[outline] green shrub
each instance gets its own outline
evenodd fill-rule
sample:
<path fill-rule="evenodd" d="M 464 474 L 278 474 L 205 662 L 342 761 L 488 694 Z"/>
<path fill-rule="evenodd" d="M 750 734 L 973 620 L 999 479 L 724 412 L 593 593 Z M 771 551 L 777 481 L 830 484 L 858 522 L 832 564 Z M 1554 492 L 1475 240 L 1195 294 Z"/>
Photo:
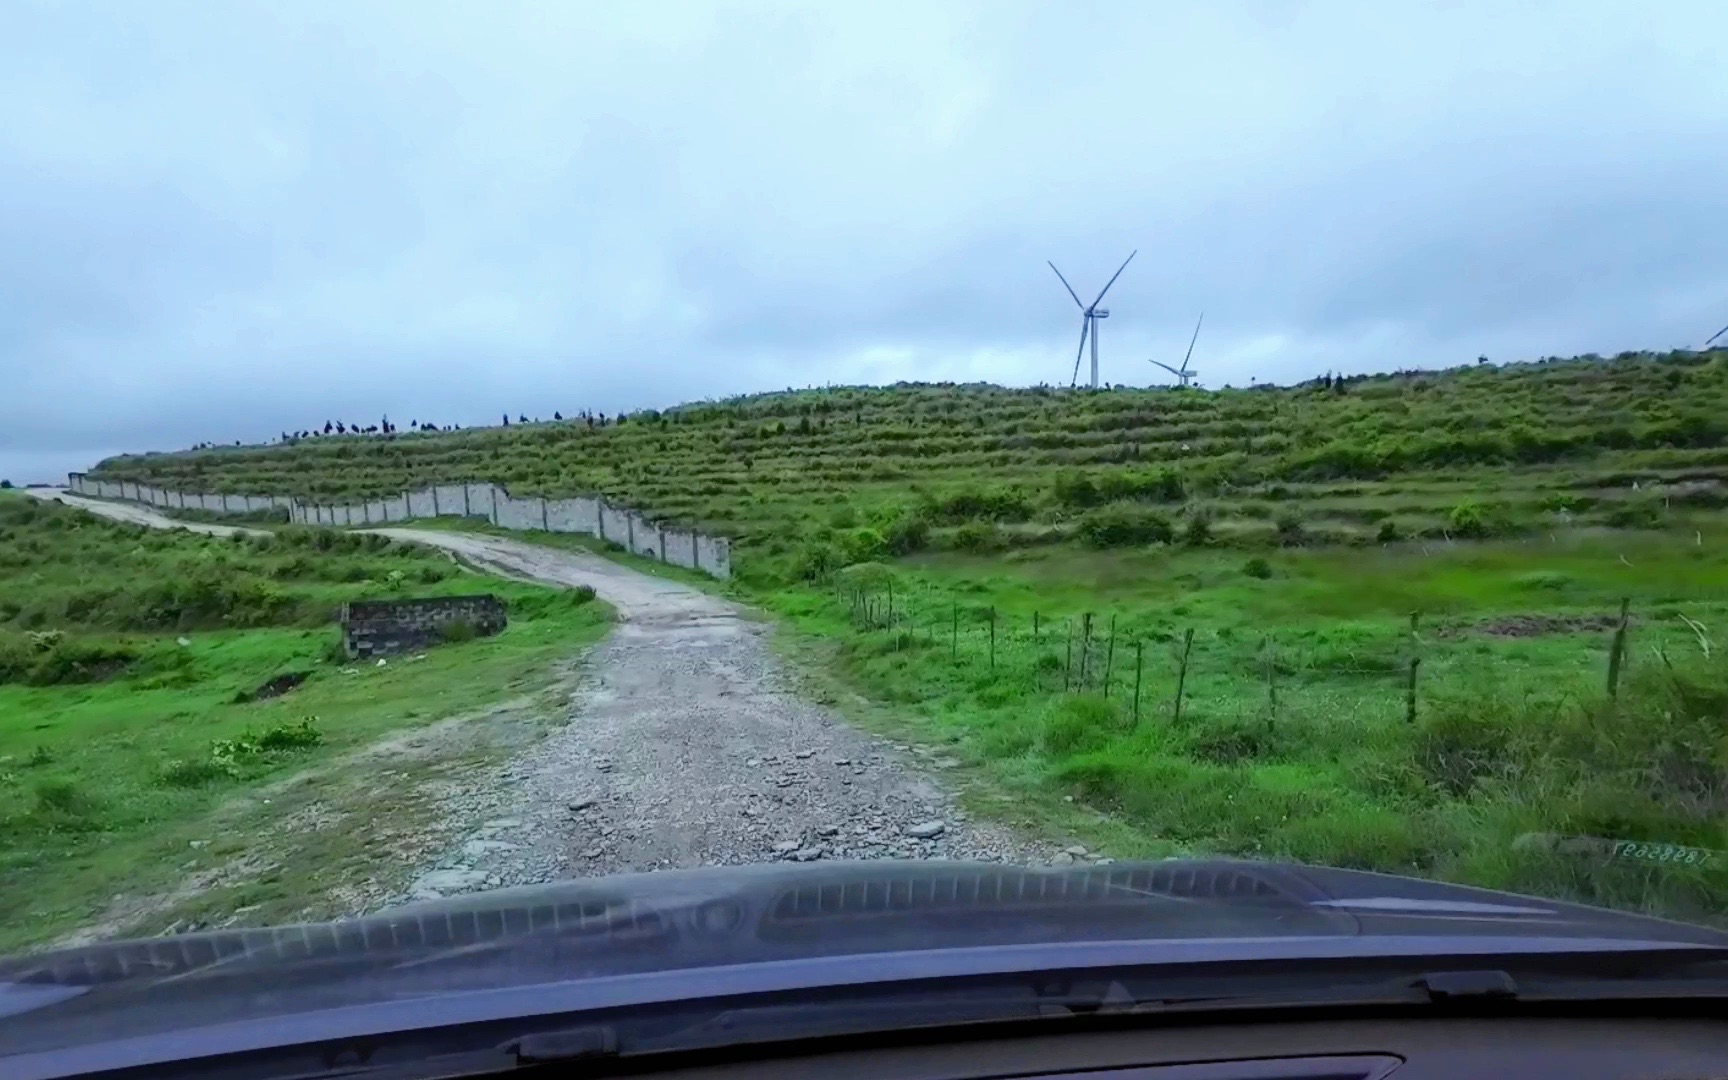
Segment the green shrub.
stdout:
<path fill-rule="evenodd" d="M 1190 513 L 1185 522 L 1183 532 L 1183 542 L 1189 546 L 1203 546 L 1211 542 L 1213 535 L 1211 512 L 1204 508 L 1196 508 Z"/>
<path fill-rule="evenodd" d="M 1415 748 L 1417 762 L 1432 784 L 1454 797 L 1467 794 L 1478 782 L 1509 768 L 1513 734 L 1529 718 L 1518 715 L 1503 698 L 1484 696 L 1427 702 L 1419 711 Z"/>
<path fill-rule="evenodd" d="M 172 787 L 190 788 L 203 786 L 229 776 L 228 772 L 213 759 L 192 760 L 194 761 L 172 760 L 165 765 L 160 775 L 161 782 Z"/>
<path fill-rule="evenodd" d="M 902 510 L 880 522 L 878 528 L 889 551 L 896 556 L 912 554 L 925 549 L 929 542 L 929 523 L 921 514 L 911 510 Z"/>
<path fill-rule="evenodd" d="M 1272 567 L 1266 559 L 1257 556 L 1249 559 L 1243 564 L 1243 573 L 1249 577 L 1264 580 L 1271 578 L 1273 573 Z"/>
<path fill-rule="evenodd" d="M 1307 539 L 1307 533 L 1301 517 L 1296 513 L 1287 511 L 1279 514 L 1275 523 L 1275 535 L 1278 543 L 1282 546 L 1301 546 Z"/>
<path fill-rule="evenodd" d="M 1402 538 L 1401 532 L 1396 522 L 1390 519 L 1380 521 L 1376 534 L 1376 542 L 1384 544 L 1396 542 Z"/>
<path fill-rule="evenodd" d="M 957 550 L 974 553 L 986 553 L 1000 550 L 1004 545 L 1002 536 L 995 523 L 974 521 L 959 527 L 952 535 L 952 546 Z"/>
<path fill-rule="evenodd" d="M 279 724 L 266 729 L 258 738 L 258 745 L 263 751 L 303 749 L 322 744 L 323 736 L 317 725 L 317 717 L 307 716 L 292 724 Z"/>
<path fill-rule="evenodd" d="M 1078 524 L 1078 534 L 1089 545 L 1099 548 L 1135 546 L 1153 543 L 1169 543 L 1174 539 L 1175 531 L 1170 519 L 1160 511 L 1124 504 L 1114 504 L 1090 511 L 1081 518 Z"/>
<path fill-rule="evenodd" d="M 1045 752 L 1051 754 L 1069 754 L 1099 748 L 1121 729 L 1120 715 L 1113 703 L 1100 697 L 1088 695 L 1078 695 L 1060 699 L 1051 704 L 1044 713 L 1040 741 Z"/>
<path fill-rule="evenodd" d="M 478 631 L 469 621 L 457 619 L 442 624 L 438 630 L 439 637 L 442 642 L 448 644 L 459 644 L 473 641 L 478 637 Z"/>
<path fill-rule="evenodd" d="M 819 582 L 828 580 L 834 572 L 847 564 L 846 556 L 831 542 L 811 540 L 801 545 L 793 558 L 793 574 L 800 581 Z"/>
<path fill-rule="evenodd" d="M 1482 539 L 1505 535 L 1513 531 L 1512 523 L 1504 507 L 1494 504 L 1483 504 L 1473 500 L 1466 500 L 1454 506 L 1448 514 L 1448 531 L 1453 535 L 1466 538 Z"/>
<path fill-rule="evenodd" d="M 95 810 L 94 801 L 71 779 L 59 777 L 38 780 L 32 788 L 37 813 L 56 817 L 87 817 Z"/>
<path fill-rule="evenodd" d="M 1566 574 L 1554 571 L 1532 571 L 1515 576 L 1511 583 L 1515 589 L 1526 591 L 1562 592 L 1574 586 L 1574 580 Z"/>
<path fill-rule="evenodd" d="M 68 685 L 101 681 L 122 674 L 137 657 L 136 650 L 128 646 L 68 636 L 59 631 L 30 632 L 19 634 L 0 631 L 0 684 L 15 683 L 36 686 Z"/>
<path fill-rule="evenodd" d="M 585 604 L 594 600 L 597 594 L 594 588 L 588 585 L 579 585 L 572 588 L 569 592 L 570 597 L 575 605 Z"/>
<path fill-rule="evenodd" d="M 1631 499 L 1610 507 L 1603 515 L 1604 524 L 1617 528 L 1640 529 L 1654 529 L 1663 527 L 1665 516 L 1664 509 L 1658 501 L 1651 499 Z"/>
<path fill-rule="evenodd" d="M 878 561 L 886 557 L 889 552 L 887 541 L 878 530 L 866 527 L 852 529 L 844 535 L 842 542 L 843 557 L 848 564 L 854 563 Z"/>

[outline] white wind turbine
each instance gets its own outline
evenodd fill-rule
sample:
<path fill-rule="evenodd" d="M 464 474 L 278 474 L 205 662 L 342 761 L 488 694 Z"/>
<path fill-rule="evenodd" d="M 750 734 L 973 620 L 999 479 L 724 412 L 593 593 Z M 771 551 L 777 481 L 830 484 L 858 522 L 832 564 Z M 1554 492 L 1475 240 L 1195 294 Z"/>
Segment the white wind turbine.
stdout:
<path fill-rule="evenodd" d="M 1181 388 L 1187 388 L 1192 380 L 1196 378 L 1198 373 L 1188 368 L 1204 316 L 1202 312 L 1197 323 L 1187 352 L 1180 368 L 1174 367 L 1156 360 L 1147 361 L 1170 372 L 1177 377 Z"/>
<path fill-rule="evenodd" d="M 1099 386 L 1098 336 L 1099 328 L 1096 321 L 1109 317 L 1109 311 L 1098 307 L 1108 290 L 1137 252 L 1132 252 L 1090 305 L 1084 304 L 1054 264 L 1047 261 L 1083 313 L 1083 325 L 1070 386 L 1076 385 L 1081 359 L 1085 352 L 1089 336 L 1092 344 L 1090 363 L 1090 386 L 1095 389 Z"/>

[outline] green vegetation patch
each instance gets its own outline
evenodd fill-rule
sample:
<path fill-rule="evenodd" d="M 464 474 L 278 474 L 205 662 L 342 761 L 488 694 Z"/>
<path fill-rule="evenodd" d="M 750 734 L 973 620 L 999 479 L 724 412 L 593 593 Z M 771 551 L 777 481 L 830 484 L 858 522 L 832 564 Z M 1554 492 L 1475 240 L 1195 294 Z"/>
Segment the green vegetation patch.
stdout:
<path fill-rule="evenodd" d="M 475 575 L 430 548 L 326 530 L 286 529 L 264 538 L 226 539 L 112 523 L 69 507 L 8 494 L 0 497 L 0 843 L 0 951 L 41 942 L 93 918 L 118 890 L 148 889 L 179 878 L 212 839 L 208 817 L 217 807 L 283 778 L 336 760 L 397 729 L 422 725 L 527 692 L 547 681 L 547 670 L 605 632 L 611 612 L 588 591 L 560 591 Z M 334 616 L 343 600 L 470 593 L 479 589 L 501 596 L 509 608 L 510 626 L 498 636 L 439 645 L 420 655 L 354 665 L 341 656 Z"/>

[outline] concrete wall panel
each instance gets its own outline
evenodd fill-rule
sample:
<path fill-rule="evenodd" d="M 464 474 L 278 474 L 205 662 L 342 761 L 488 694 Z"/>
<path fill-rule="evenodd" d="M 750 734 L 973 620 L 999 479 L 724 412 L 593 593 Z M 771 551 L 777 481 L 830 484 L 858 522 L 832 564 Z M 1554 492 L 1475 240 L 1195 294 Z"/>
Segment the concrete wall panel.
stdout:
<path fill-rule="evenodd" d="M 524 498 L 500 497 L 498 504 L 498 519 L 495 523 L 505 528 L 521 530 L 537 530 L 542 528 L 544 503 L 540 498 Z"/>
<path fill-rule="evenodd" d="M 409 517 L 418 518 L 430 518 L 436 516 L 433 489 L 428 488 L 410 492 L 406 496 Z"/>
<path fill-rule="evenodd" d="M 464 497 L 467 488 L 463 485 L 439 485 L 434 488 L 435 511 L 440 516 L 460 516 L 464 514 Z"/>
<path fill-rule="evenodd" d="M 468 503 L 466 513 L 471 516 L 492 520 L 494 515 L 494 503 L 497 492 L 493 485 L 482 483 L 466 485 Z"/>
<path fill-rule="evenodd" d="M 559 500 L 549 500 L 547 504 L 548 525 L 551 531 L 595 535 L 598 529 L 598 503 L 596 499 L 579 497 Z"/>

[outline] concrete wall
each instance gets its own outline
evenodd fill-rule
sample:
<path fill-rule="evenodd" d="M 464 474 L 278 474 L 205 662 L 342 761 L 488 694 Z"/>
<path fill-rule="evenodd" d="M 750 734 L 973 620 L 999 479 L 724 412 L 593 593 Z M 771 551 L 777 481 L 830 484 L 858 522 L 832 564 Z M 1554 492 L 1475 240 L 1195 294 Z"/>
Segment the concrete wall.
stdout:
<path fill-rule="evenodd" d="M 433 489 L 436 511 L 441 516 L 460 516 L 466 514 L 465 505 L 466 485 L 439 485 Z"/>
<path fill-rule="evenodd" d="M 665 540 L 664 558 L 666 562 L 683 567 L 696 568 L 696 537 L 693 533 L 676 530 L 666 530 L 664 534 Z"/>
<path fill-rule="evenodd" d="M 629 517 L 626 511 L 611 506 L 602 501 L 600 505 L 601 537 L 609 541 L 627 546 L 630 533 Z"/>
<path fill-rule="evenodd" d="M 663 547 L 658 527 L 650 521 L 637 514 L 631 513 L 631 542 L 630 549 L 636 554 L 655 559 L 661 559 Z"/>
<path fill-rule="evenodd" d="M 406 516 L 414 518 L 428 518 L 437 516 L 437 509 L 435 505 L 433 490 L 429 488 L 410 492 L 404 496 L 407 501 L 407 512 Z"/>
<path fill-rule="evenodd" d="M 599 510 L 598 500 L 590 498 L 547 500 L 547 523 L 550 531 L 594 535 L 598 532 Z"/>
<path fill-rule="evenodd" d="M 543 527 L 543 501 L 538 498 L 516 498 L 500 493 L 497 503 L 497 512 L 494 523 L 503 528 L 519 530 L 537 530 Z"/>
<path fill-rule="evenodd" d="M 337 505 L 310 504 L 285 496 L 189 493 L 153 488 L 133 482 L 104 481 L 69 473 L 67 488 L 74 493 L 94 497 L 144 502 L 169 509 L 199 509 L 219 513 L 240 513 L 284 507 L 293 523 L 329 526 L 377 526 L 415 518 L 466 514 L 514 530 L 548 530 L 601 536 L 641 556 L 699 570 L 721 579 L 731 577 L 729 541 L 682 530 L 664 529 L 649 518 L 590 496 L 547 501 L 538 497 L 516 497 L 491 484 L 441 485 L 384 499 Z"/>
<path fill-rule="evenodd" d="M 730 562 L 729 541 L 721 537 L 711 537 L 698 534 L 696 538 L 696 560 L 699 569 L 717 578 L 726 579 L 731 577 Z"/>

